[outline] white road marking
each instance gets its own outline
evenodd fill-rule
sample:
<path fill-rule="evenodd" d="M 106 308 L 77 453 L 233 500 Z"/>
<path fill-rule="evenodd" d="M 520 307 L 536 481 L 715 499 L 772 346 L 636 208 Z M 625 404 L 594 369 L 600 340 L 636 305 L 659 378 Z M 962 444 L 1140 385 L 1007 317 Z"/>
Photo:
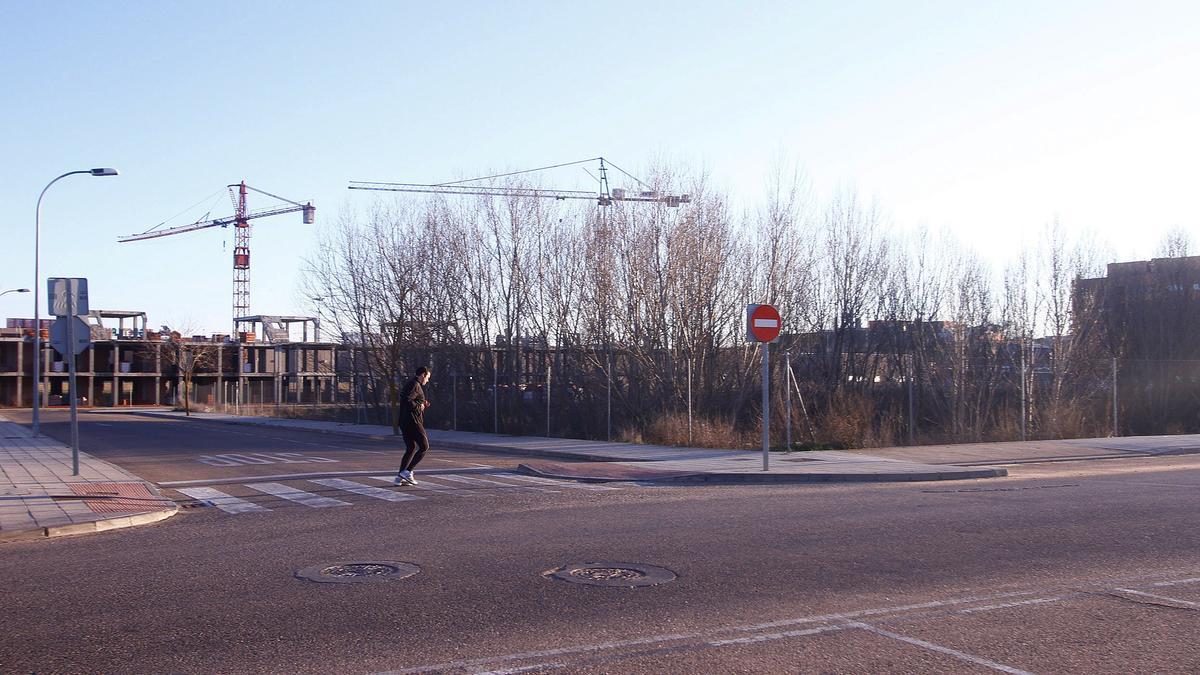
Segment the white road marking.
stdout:
<path fill-rule="evenodd" d="M 828 626 L 769 634 L 759 635 L 750 637 L 736 638 L 723 640 L 711 641 L 707 644 L 717 647 L 734 644 L 747 644 L 784 638 L 812 635 L 839 630 L 844 630 L 850 626 L 845 625 L 838 626 Z"/>
<path fill-rule="evenodd" d="M 317 495 L 287 486 L 281 483 L 269 482 L 261 483 L 247 484 L 246 487 L 268 494 L 292 501 L 314 508 L 320 508 L 351 505 L 347 502 Z"/>
<path fill-rule="evenodd" d="M 914 604 L 821 615 L 776 621 L 742 627 L 738 629 L 750 632 L 765 629 L 807 623 L 829 622 L 883 614 L 891 614 L 916 610 L 931 609 L 982 601 L 1031 595 L 1035 592 L 1011 592 L 984 596 L 969 596 L 962 598 L 943 601 L 934 601 Z"/>
<path fill-rule="evenodd" d="M 1151 584 L 1153 586 L 1158 587 L 1179 585 L 1200 583 L 1200 577 L 1196 578 L 1191 578 L 1179 580 L 1159 582 Z"/>
<path fill-rule="evenodd" d="M 555 493 L 559 491 L 547 488 L 517 485 L 496 481 L 473 477 L 464 476 L 438 475 L 438 479 L 474 484 L 490 485 L 520 491 L 546 492 Z"/>
<path fill-rule="evenodd" d="M 958 610 L 958 613 L 963 614 L 1022 606 L 1061 601 L 1076 596 L 1056 596 L 1052 597 L 1038 598 L 1035 599 L 981 606 Z"/>
<path fill-rule="evenodd" d="M 367 476 L 378 471 L 374 470 L 346 471 L 332 471 L 310 472 L 290 474 L 279 474 L 229 477 L 221 478 L 178 481 L 169 481 L 157 483 L 158 487 L 170 487 L 207 484 L 212 485 L 231 484 L 252 481 L 270 480 L 274 481 L 306 479 L 317 477 L 340 476 Z"/>
<path fill-rule="evenodd" d="M 378 499 L 395 502 L 413 500 L 422 500 L 426 498 L 415 495 L 395 492 L 381 488 L 368 486 L 349 480 L 334 478 L 327 479 L 314 479 L 309 482 L 327 487 L 335 488 Z"/>
<path fill-rule="evenodd" d="M 557 487 L 571 488 L 594 491 L 611 491 L 620 489 L 603 485 L 596 485 L 570 482 L 565 480 L 559 480 L 542 477 L 522 475 L 504 472 L 505 473 L 497 473 L 492 475 L 512 480 L 523 481 L 537 484 L 548 485 L 553 485 Z"/>
<path fill-rule="evenodd" d="M 209 502 L 223 511 L 233 514 L 271 510 L 253 503 L 227 494 L 215 489 L 204 487 L 196 487 L 194 488 L 183 488 L 178 491 L 192 498 Z"/>
<path fill-rule="evenodd" d="M 1123 588 L 1117 588 L 1115 591 L 1127 593 L 1180 604 L 1191 607 L 1200 608 L 1200 603 L 1196 602 L 1159 595 Z"/>
<path fill-rule="evenodd" d="M 892 614 L 902 618 L 908 610 L 928 609 L 1005 598 L 1034 595 L 1047 592 L 1048 588 L 1038 588 L 1025 591 L 966 597 L 941 601 L 860 610 L 796 618 L 763 624 L 739 626 L 719 626 L 691 633 L 659 635 L 614 642 L 585 644 L 559 648 L 432 664 L 387 672 L 394 673 L 412 673 L 449 670 L 465 670 L 472 672 L 491 666 L 550 657 L 567 657 L 580 654 L 592 654 L 629 647 L 695 640 L 702 640 L 711 645 L 736 644 L 762 637 L 758 636 L 728 640 L 713 640 L 716 636 L 733 632 L 752 632 L 763 627 L 802 624 L 812 622 L 834 620 L 846 617 Z M 859 622 L 852 621 L 833 626 L 825 626 L 775 634 L 767 637 L 783 637 L 846 629 Z M 1200 578 L 1190 578 L 1185 580 L 1156 582 L 1158 586 L 1200 582 Z M 977 663 L 1015 673 L 1024 672 L 980 659 Z M 1126 579 L 1125 583 L 1138 582 L 1150 583 L 1147 577 Z M 566 667 L 570 665 L 557 663 L 546 664 L 550 667 Z M 956 651 L 952 656 L 974 658 Z M 1096 583 L 1097 587 L 1112 588 L 1107 584 Z M 929 645 L 939 651 L 948 649 L 933 645 Z M 1077 596 L 1068 594 L 1064 600 Z M 1194 574 L 1194 570 L 1188 568 L 1187 573 Z M 896 636 L 909 641 L 914 639 Z M 881 630 L 871 627 L 875 633 Z"/>
<path fill-rule="evenodd" d="M 459 497 L 469 497 L 478 496 L 483 493 L 477 491 L 460 488 L 453 486 L 445 486 L 435 483 L 430 483 L 425 476 L 418 476 L 419 483 L 414 486 L 404 486 L 407 488 L 423 490 L 427 490 L 440 493 L 448 494 Z M 372 476 L 369 478 L 390 484 L 394 484 L 394 476 Z"/>
<path fill-rule="evenodd" d="M 1015 675 L 1032 675 L 1031 673 L 979 657 L 974 656 L 946 647 L 881 629 L 871 625 L 860 622 L 849 622 L 850 626 L 862 629 L 883 636 L 925 648 L 957 658 L 961 660 Z"/>

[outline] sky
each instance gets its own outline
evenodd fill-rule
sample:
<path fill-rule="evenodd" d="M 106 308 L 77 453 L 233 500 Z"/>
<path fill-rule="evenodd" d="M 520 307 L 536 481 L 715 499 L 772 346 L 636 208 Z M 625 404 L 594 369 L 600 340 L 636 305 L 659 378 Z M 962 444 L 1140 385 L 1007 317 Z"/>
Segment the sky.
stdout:
<path fill-rule="evenodd" d="M 604 156 L 637 176 L 662 161 L 702 170 L 738 204 L 753 206 L 762 196 L 771 167 L 782 158 L 801 166 L 819 198 L 848 187 L 877 202 L 890 229 L 946 231 L 999 269 L 1056 220 L 1073 237 L 1091 236 L 1120 260 L 1147 259 L 1171 229 L 1200 233 L 1195 197 L 1200 177 L 1200 2 L 986 2 L 461 2 L 206 2 L 33 3 L 4 0 L 0 155 L 0 290 L 32 286 L 36 198 L 51 180 L 66 171 L 112 166 L 120 177 L 70 176 L 53 185 L 43 199 L 40 236 L 43 316 L 46 276 L 87 277 L 93 309 L 146 311 L 151 329 L 163 324 L 210 333 L 231 330 L 232 227 L 120 244 L 116 237 L 233 213 L 225 185 L 240 182 L 317 207 L 317 223 L 306 226 L 298 213 L 252 221 L 251 314 L 313 314 L 313 302 L 298 290 L 304 258 L 314 255 L 316 234 L 344 211 L 368 207 L 376 193 L 346 190 L 349 181 L 437 182 Z M 33 293 L 0 296 L 0 317 L 32 317 Z M 571 188 L 590 179 L 582 171 L 548 176 L 547 187 Z M 252 194 L 251 209 L 276 204 Z"/>

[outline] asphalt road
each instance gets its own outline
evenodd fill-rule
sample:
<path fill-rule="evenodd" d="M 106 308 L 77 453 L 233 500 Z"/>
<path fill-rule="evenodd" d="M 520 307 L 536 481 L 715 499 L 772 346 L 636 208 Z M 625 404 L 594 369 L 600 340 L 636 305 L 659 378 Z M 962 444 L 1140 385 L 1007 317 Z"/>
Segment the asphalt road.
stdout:
<path fill-rule="evenodd" d="M 433 451 L 428 481 L 447 490 L 382 489 L 423 498 L 389 501 L 333 488 L 317 493 L 346 503 L 321 509 L 244 489 L 241 478 L 306 472 L 395 470 L 394 446 L 386 442 L 208 424 L 88 415 L 84 449 L 159 482 L 200 481 L 267 508 L 234 514 L 212 507 L 189 509 L 158 525 L 58 540 L 5 544 L 0 551 L 5 597 L 0 619 L 0 670 L 7 672 L 540 672 L 1148 672 L 1200 672 L 1200 534 L 1196 532 L 1200 459 L 1194 456 L 1013 466 L 1010 478 L 940 483 L 663 487 L 617 484 L 604 491 L 566 483 L 529 491 L 502 474 L 520 458 Z M 573 563 L 646 564 L 670 569 L 677 578 L 643 588 L 596 587 L 560 581 L 545 574 Z M 299 569 L 350 561 L 403 561 L 419 566 L 421 572 L 405 579 L 353 584 L 316 583 L 294 577 Z M 212 465 L 197 456 L 291 452 L 339 463 Z M 450 475 L 480 478 L 497 483 L 454 483 Z M 279 478 L 287 486 L 313 485 L 310 478 Z"/>

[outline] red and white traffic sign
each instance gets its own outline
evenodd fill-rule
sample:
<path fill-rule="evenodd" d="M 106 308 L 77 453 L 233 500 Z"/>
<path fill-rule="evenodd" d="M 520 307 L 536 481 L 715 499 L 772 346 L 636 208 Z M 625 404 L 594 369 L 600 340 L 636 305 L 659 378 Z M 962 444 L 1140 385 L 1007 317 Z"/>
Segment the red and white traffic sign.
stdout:
<path fill-rule="evenodd" d="M 747 309 L 747 317 L 748 337 L 749 341 L 772 342 L 779 336 L 782 326 L 781 318 L 775 306 L 765 304 L 749 305 Z"/>

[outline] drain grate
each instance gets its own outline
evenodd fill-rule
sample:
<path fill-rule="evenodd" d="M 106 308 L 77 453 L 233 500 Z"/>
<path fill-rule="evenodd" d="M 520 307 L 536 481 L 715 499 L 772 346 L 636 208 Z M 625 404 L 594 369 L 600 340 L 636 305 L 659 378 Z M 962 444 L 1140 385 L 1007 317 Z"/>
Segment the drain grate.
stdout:
<path fill-rule="evenodd" d="M 322 583 L 357 583 L 394 580 L 410 577 L 420 572 L 420 568 L 412 563 L 393 561 L 339 561 L 303 568 L 295 573 L 296 578 Z"/>
<path fill-rule="evenodd" d="M 571 564 L 544 572 L 544 576 L 568 582 L 596 586 L 631 588 L 656 585 L 674 580 L 678 577 L 674 572 L 666 568 L 638 563 L 616 562 L 588 562 Z"/>

